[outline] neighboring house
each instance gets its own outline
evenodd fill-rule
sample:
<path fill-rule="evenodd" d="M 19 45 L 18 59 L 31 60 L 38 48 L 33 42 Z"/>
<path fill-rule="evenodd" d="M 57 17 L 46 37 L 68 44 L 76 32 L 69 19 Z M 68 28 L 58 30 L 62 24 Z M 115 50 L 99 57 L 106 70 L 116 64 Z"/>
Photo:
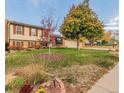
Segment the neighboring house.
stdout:
<path fill-rule="evenodd" d="M 65 47 L 65 44 L 64 43 L 65 39 L 60 35 L 52 35 L 51 38 L 52 47 Z"/>
<path fill-rule="evenodd" d="M 115 31 L 111 31 L 112 37 L 112 39 L 119 41 L 119 31 L 117 30 L 113 30 Z"/>
<path fill-rule="evenodd" d="M 64 46 L 68 48 L 77 48 L 77 42 L 78 41 L 74 40 L 65 39 L 64 42 Z M 83 44 L 81 41 L 79 44 L 80 48 L 84 45 Z"/>
<path fill-rule="evenodd" d="M 26 48 L 44 47 L 48 47 L 49 42 L 48 35 L 49 37 L 49 32 L 41 27 L 39 26 L 28 24 L 23 23 L 19 22 L 12 21 L 6 20 L 5 21 L 5 41 L 6 45 L 10 48 L 16 47 L 20 47 L 25 49 Z M 51 39 L 52 46 L 55 46 L 59 44 L 56 43 L 56 39 L 57 37 L 53 35 L 51 36 L 50 37 L 50 41 Z M 61 40 L 61 44 L 63 44 L 62 41 L 64 40 Z M 61 36 L 60 38 L 62 39 Z"/>

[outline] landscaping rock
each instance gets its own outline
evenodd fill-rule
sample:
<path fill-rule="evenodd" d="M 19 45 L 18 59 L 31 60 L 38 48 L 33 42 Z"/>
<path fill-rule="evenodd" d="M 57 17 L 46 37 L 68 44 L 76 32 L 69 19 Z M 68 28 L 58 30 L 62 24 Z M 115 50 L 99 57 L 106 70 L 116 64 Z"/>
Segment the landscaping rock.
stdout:
<path fill-rule="evenodd" d="M 64 84 L 63 83 L 59 78 L 55 77 L 53 80 L 46 83 L 42 84 L 38 86 L 35 86 L 32 93 L 35 93 L 38 89 L 43 88 L 46 90 L 46 93 L 66 93 L 65 90 Z"/>

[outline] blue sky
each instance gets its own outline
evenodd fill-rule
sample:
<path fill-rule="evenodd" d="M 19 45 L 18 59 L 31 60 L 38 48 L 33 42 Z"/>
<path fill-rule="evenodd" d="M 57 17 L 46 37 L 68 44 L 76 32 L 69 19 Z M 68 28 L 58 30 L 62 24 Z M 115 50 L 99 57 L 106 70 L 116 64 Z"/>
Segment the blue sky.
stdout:
<path fill-rule="evenodd" d="M 31 24 L 40 25 L 40 20 L 45 16 L 47 16 L 50 10 L 51 8 L 53 12 L 53 16 L 59 25 L 62 23 L 65 16 L 68 12 L 70 7 L 73 5 L 71 4 L 78 4 L 82 2 L 84 0 L 6 0 L 6 18 L 10 20 L 14 20 L 16 21 L 23 22 Z M 90 8 L 92 8 L 96 13 L 100 19 L 102 21 L 103 21 L 106 26 L 105 30 L 116 29 L 118 30 L 119 12 L 119 0 L 90 0 Z"/>

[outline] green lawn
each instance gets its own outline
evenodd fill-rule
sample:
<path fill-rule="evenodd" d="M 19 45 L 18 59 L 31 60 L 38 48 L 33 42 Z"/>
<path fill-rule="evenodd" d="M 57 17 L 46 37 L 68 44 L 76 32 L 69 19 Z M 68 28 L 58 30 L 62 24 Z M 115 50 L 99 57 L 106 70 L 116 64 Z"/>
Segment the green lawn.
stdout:
<path fill-rule="evenodd" d="M 76 49 L 61 48 L 51 49 L 51 52 L 56 54 L 58 54 L 59 60 L 52 60 L 52 63 L 51 60 L 43 60 L 40 58 L 39 58 L 34 57 L 34 55 L 39 54 L 46 54 L 48 53 L 48 49 L 35 50 L 22 52 L 11 53 L 6 55 L 6 71 L 19 67 L 20 67 L 33 63 L 39 63 L 43 64 L 43 63 L 49 67 L 56 68 L 65 67 L 78 64 L 82 65 L 83 64 L 88 64 L 92 63 L 97 65 L 100 66 L 108 68 L 108 67 L 113 65 L 113 63 L 118 61 L 118 57 L 110 53 L 109 52 L 109 51 L 93 50 L 85 49 L 81 49 L 81 50 L 77 52 Z M 59 54 L 63 55 L 59 57 Z"/>

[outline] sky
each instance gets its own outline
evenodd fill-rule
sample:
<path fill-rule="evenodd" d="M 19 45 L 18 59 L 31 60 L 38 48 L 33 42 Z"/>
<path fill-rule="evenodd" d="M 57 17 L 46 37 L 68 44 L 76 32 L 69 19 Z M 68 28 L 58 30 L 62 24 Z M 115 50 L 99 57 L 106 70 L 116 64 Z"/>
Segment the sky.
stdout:
<path fill-rule="evenodd" d="M 41 25 L 40 22 L 43 18 L 48 16 L 49 14 L 53 14 L 52 15 L 59 27 L 61 25 L 65 17 L 69 10 L 72 5 L 73 4 L 77 5 L 84 1 L 82 0 L 6 0 L 5 12 L 6 14 L 6 19 L 11 20 L 22 22 L 30 24 L 39 25 L 39 26 Z M 119 26 L 119 0 L 89 0 L 90 2 L 90 7 L 98 16 L 100 20 L 104 23 L 105 27 L 104 29 L 107 30 L 118 30 Z"/>

